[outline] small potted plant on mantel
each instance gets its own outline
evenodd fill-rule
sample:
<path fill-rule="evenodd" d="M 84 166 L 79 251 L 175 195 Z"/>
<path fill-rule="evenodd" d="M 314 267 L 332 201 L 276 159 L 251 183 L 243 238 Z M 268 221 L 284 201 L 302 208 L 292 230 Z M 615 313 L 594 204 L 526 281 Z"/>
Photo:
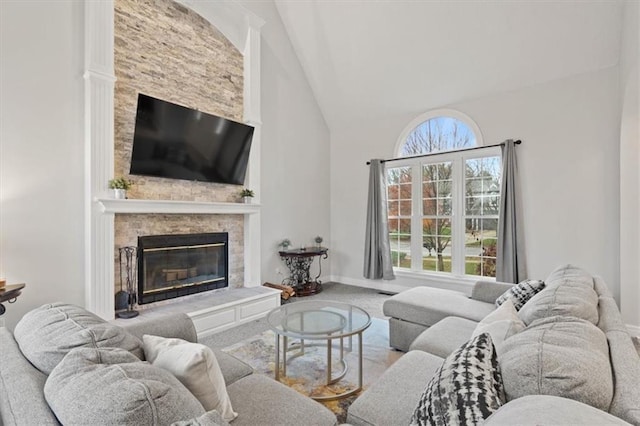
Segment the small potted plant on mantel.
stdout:
<path fill-rule="evenodd" d="M 128 180 L 123 177 L 117 177 L 109 181 L 109 188 L 114 190 L 114 199 L 126 199 L 126 191 L 132 187 L 132 181 Z"/>
<path fill-rule="evenodd" d="M 240 193 L 240 195 L 243 199 L 244 203 L 250 203 L 252 202 L 252 198 L 255 196 L 254 191 L 246 188 L 244 188 Z"/>

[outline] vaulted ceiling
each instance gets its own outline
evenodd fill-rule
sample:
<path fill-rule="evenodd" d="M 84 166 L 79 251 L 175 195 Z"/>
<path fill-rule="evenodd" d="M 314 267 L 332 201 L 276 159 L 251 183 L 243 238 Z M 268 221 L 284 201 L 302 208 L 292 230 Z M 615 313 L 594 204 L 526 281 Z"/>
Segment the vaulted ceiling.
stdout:
<path fill-rule="evenodd" d="M 308 0 L 304 1 L 276 0 L 276 6 L 328 125 L 331 130 L 383 117 L 422 112 L 429 109 L 498 92 L 512 90 L 612 66 L 618 62 L 620 46 L 620 33 L 623 5 L 621 0 L 498 0 L 348 1 Z"/>

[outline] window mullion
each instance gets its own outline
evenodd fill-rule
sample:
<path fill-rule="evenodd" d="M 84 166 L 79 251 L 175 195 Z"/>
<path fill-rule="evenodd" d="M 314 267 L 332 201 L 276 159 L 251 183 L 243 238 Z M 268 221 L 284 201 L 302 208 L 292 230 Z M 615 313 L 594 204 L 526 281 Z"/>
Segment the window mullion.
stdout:
<path fill-rule="evenodd" d="M 454 177 L 453 182 L 453 213 L 452 224 L 454 232 L 453 240 L 454 244 L 452 252 L 452 272 L 456 275 L 460 276 L 465 274 L 465 238 L 464 215 L 464 177 L 465 175 L 464 160 L 459 157 L 453 161 L 453 173 Z"/>
<path fill-rule="evenodd" d="M 422 201 L 422 165 L 418 163 L 412 165 L 412 199 L 411 234 L 411 269 L 415 271 L 422 271 L 422 218 L 423 214 Z"/>

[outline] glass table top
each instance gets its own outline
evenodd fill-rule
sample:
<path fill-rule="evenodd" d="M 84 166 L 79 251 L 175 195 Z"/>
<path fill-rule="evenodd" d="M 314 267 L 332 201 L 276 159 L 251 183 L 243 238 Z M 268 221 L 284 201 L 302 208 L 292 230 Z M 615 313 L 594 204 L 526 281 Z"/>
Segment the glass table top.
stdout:
<path fill-rule="evenodd" d="M 274 309 L 267 315 L 267 321 L 272 330 L 281 335 L 289 337 L 305 339 L 323 339 L 349 336 L 361 332 L 371 324 L 371 319 L 368 313 L 359 307 L 344 303 L 318 300 L 289 303 Z"/>

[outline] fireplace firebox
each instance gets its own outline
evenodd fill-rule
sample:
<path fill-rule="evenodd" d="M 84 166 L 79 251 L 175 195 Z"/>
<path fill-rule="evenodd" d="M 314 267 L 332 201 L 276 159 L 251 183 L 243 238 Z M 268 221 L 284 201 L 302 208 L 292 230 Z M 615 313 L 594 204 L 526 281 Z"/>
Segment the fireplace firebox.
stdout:
<path fill-rule="evenodd" d="M 138 236 L 138 304 L 145 304 L 221 288 L 228 287 L 228 233 L 201 233 L 197 234 Z"/>

